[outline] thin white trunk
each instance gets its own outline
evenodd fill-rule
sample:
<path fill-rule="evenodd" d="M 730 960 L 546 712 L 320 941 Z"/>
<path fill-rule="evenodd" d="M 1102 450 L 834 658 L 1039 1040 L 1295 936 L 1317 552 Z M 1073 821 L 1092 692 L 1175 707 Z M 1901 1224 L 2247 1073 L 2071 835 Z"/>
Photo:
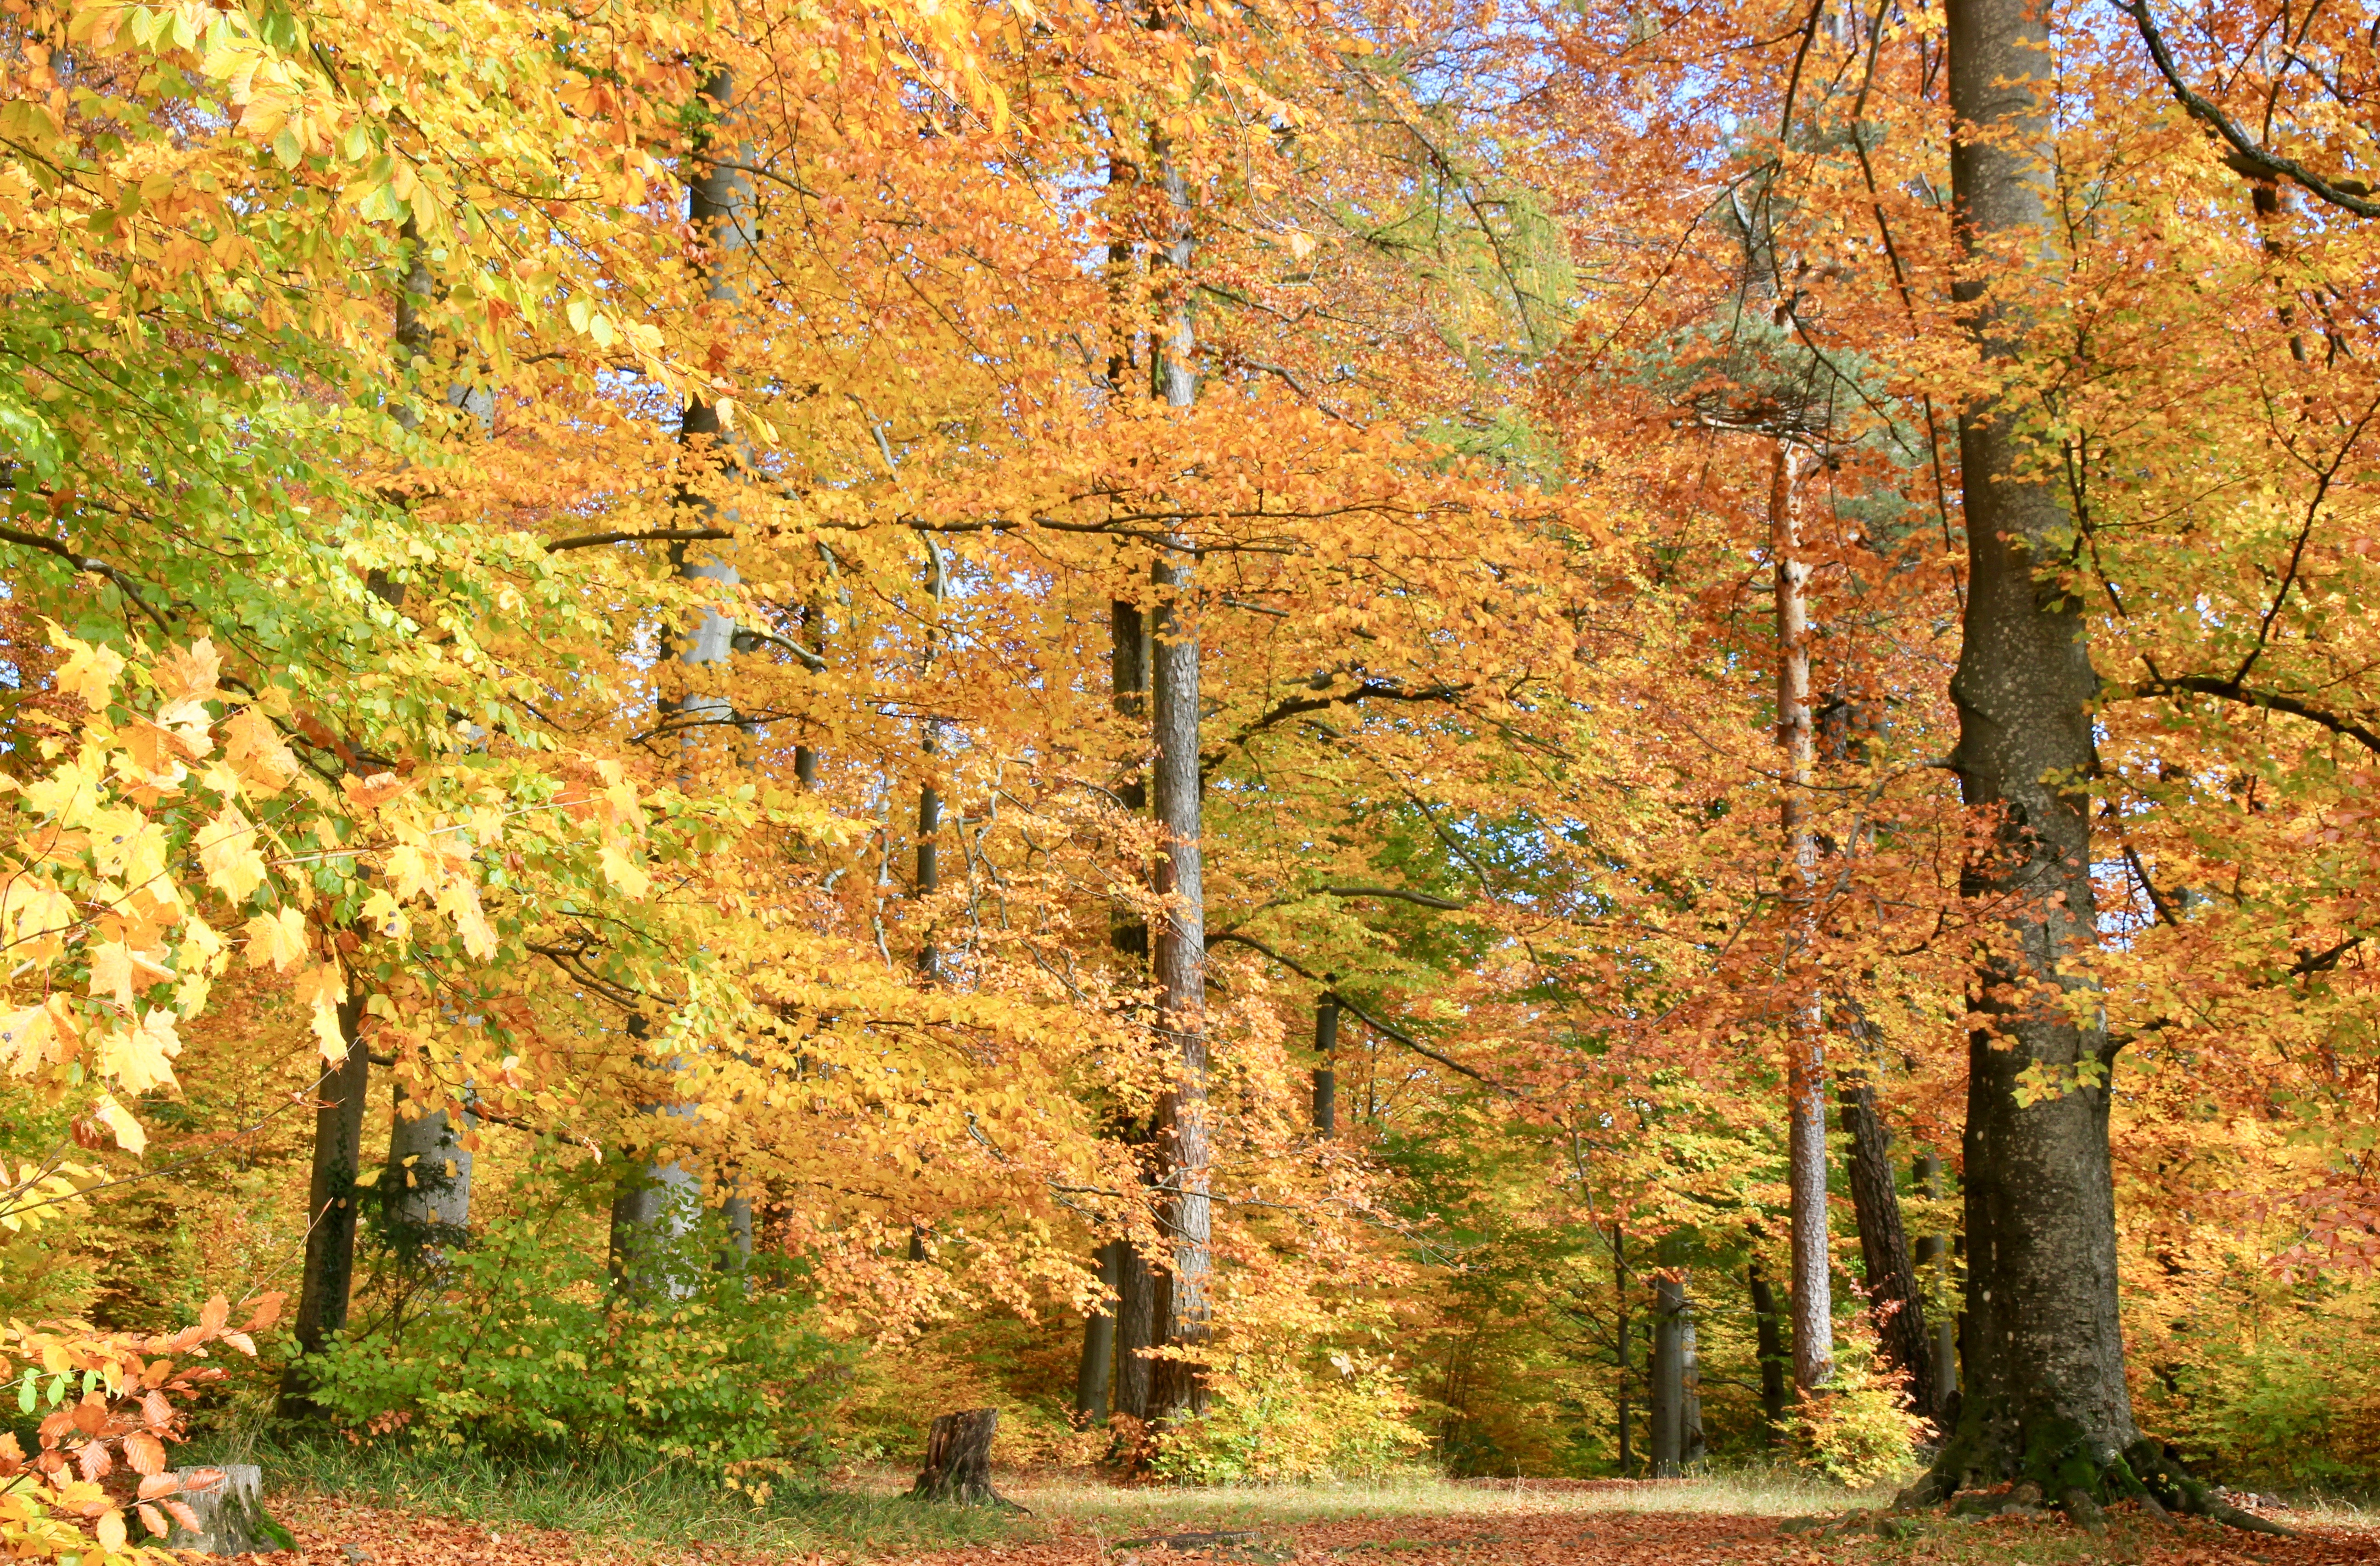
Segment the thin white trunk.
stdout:
<path fill-rule="evenodd" d="M 1791 1256 L 1791 1299 L 1795 1382 L 1806 1390 L 1826 1385 L 1833 1372 L 1823 1024 L 1815 951 L 1817 843 L 1808 817 L 1815 759 L 1811 686 L 1807 588 L 1810 573 L 1801 539 L 1799 486 L 1805 455 L 1780 439 L 1774 443 L 1770 503 L 1776 631 L 1779 645 L 1778 744 L 1784 756 L 1781 825 L 1787 859 L 1785 971 L 1789 1143 L 1789 1208 Z"/>

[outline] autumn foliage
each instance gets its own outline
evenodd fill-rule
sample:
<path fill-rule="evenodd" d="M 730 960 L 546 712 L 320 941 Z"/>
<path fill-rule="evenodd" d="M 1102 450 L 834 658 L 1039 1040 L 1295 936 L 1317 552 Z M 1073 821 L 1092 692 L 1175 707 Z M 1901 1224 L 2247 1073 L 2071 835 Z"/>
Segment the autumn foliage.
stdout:
<path fill-rule="evenodd" d="M 1464 1472 L 1644 1472 L 1659 1398 L 1681 1461 L 1776 1451 L 1846 1478 L 1904 1472 L 1948 1433 L 1957 1348 L 1973 1064 L 2011 1015 L 2105 1045 L 2015 1074 L 2015 1107 L 2099 1105 L 2133 1411 L 2209 1471 L 2324 1484 L 2380 1473 L 2380 1404 L 2325 1366 L 2380 1363 L 2374 896 L 2374 215 L 2314 172 L 2363 166 L 2364 119 L 2313 91 L 2374 68 L 2363 7 L 2304 24 L 2308 67 L 2271 65 L 2248 6 L 2187 22 L 2057 6 L 2040 176 L 2062 226 L 2033 248 L 1977 239 L 1949 195 L 1979 136 L 1949 102 L 1944 13 L 1897 5 L 1148 5 L 625 0 L 597 6 L 7 0 L 0 19 L 0 1304 L 39 1447 L 0 1444 L 8 1548 L 38 1556 L 162 1528 L 189 1390 L 225 1424 L 280 1409 L 372 1441 L 640 1450 L 746 1478 L 909 1450 L 933 1413 L 1000 1403 L 1012 1455 L 1204 1480 L 1293 1478 L 1433 1462 Z M 2027 600 L 2071 618 L 2095 686 L 2062 716 L 2090 763 L 2038 784 L 2073 806 L 2093 904 L 2069 948 L 2025 944 L 2022 810 L 1972 800 L 1985 723 L 1961 655 L 1977 589 L 1963 504 L 1989 427 L 2063 519 Z M 288 1333 L 228 1334 L 223 1297 L 298 1296 Z M 1788 1089 L 1833 1127 L 1812 1188 L 1789 1147 Z M 182 1361 L 222 1341 L 269 1364 L 247 1378 Z M 1199 1005 L 1167 989 L 1195 923 Z M 1790 1344 L 1834 1344 L 1798 1391 Z M 1172 1281 L 1212 1279 L 1186 1326 Z"/>

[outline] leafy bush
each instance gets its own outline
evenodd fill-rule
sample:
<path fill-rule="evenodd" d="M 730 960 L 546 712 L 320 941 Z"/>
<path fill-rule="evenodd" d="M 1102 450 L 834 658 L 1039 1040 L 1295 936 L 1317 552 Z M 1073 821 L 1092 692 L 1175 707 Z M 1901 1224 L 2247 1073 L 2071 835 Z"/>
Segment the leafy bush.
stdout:
<path fill-rule="evenodd" d="M 1410 1421 L 1417 1403 L 1386 1365 L 1360 1354 L 1340 1352 L 1319 1365 L 1287 1354 L 1239 1354 L 1213 1376 L 1213 1400 L 1207 1414 L 1165 1436 L 1152 1467 L 1157 1475 L 1179 1483 L 1285 1482 L 1373 1476 L 1407 1464 L 1427 1439 Z"/>
<path fill-rule="evenodd" d="M 1881 1366 L 1873 1328 L 1863 1318 L 1844 1325 L 1833 1382 L 1815 1396 L 1804 1394 L 1791 1418 L 1791 1438 L 1795 1455 L 1804 1464 L 1846 1486 L 1863 1486 L 1914 1467 L 1916 1445 L 1932 1430 L 1929 1422 L 1911 1411 L 1906 1399 L 1906 1372 Z"/>
<path fill-rule="evenodd" d="M 746 1269 L 717 1267 L 727 1239 L 712 1223 L 689 1221 L 647 1254 L 649 1268 L 675 1285 L 627 1299 L 613 1292 L 600 1253 L 548 1217 L 500 1219 L 479 1230 L 471 1245 L 440 1256 L 440 1290 L 427 1305 L 388 1313 L 382 1327 L 339 1342 L 310 1366 L 315 1401 L 352 1434 L 431 1441 L 498 1452 L 635 1451 L 722 1473 L 733 1465 L 798 1465 L 815 1458 L 820 1414 L 838 1392 L 844 1367 L 837 1349 L 809 1328 L 798 1269 L 780 1258 L 760 1258 Z"/>

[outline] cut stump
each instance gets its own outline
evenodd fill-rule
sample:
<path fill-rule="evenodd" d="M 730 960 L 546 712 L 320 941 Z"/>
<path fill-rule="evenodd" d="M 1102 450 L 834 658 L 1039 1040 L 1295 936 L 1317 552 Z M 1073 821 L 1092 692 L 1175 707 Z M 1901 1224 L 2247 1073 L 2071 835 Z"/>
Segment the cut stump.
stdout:
<path fill-rule="evenodd" d="M 917 1499 L 962 1504 L 1014 1505 L 996 1493 L 990 1477 L 990 1452 L 1000 1415 L 996 1407 L 937 1415 L 930 1427 L 923 1468 L 910 1493 Z"/>
<path fill-rule="evenodd" d="M 234 1463 L 222 1466 L 223 1481 L 204 1490 L 189 1491 L 182 1496 L 201 1526 L 195 1531 L 177 1522 L 165 1541 L 169 1548 L 200 1551 L 220 1556 L 273 1553 L 294 1549 L 297 1543 L 289 1532 L 267 1514 L 263 1508 L 261 1468 L 257 1465 Z"/>

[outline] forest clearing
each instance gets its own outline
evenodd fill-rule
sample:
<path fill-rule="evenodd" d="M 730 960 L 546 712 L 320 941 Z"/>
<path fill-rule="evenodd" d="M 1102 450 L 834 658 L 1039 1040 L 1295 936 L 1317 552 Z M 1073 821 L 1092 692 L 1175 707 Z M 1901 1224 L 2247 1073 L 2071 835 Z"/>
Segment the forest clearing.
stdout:
<path fill-rule="evenodd" d="M 597 1560 L 1882 1561 L 2335 1561 L 2372 1556 L 2380 1407 L 2380 0 L 9 0 L 0 5 L 0 1560 L 115 1566 L 252 1552 L 335 1565 Z"/>

